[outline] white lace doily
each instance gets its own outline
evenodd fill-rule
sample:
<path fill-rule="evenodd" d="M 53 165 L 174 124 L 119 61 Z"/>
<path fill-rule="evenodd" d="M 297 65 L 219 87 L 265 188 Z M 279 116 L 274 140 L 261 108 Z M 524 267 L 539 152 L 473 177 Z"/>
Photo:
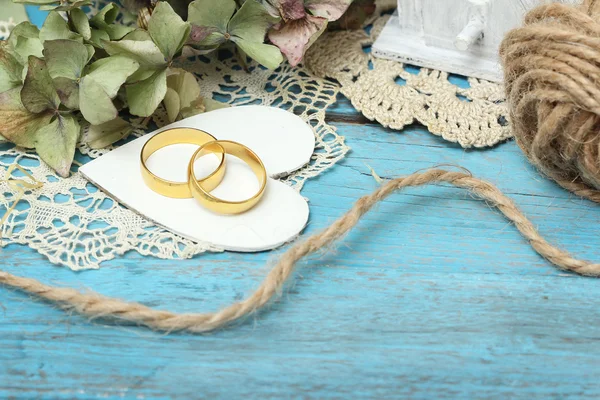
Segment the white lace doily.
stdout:
<path fill-rule="evenodd" d="M 27 245 L 44 255 L 52 262 L 76 270 L 98 268 L 101 262 L 112 259 L 130 250 L 135 250 L 141 254 L 165 258 L 186 258 L 205 251 L 221 251 L 206 244 L 189 241 L 154 225 L 144 218 L 121 206 L 88 182 L 75 170 L 69 179 L 61 179 L 34 154 L 5 144 L 0 147 L 0 181 L 0 218 L 19 194 L 7 183 L 6 172 L 9 166 L 17 163 L 31 173 L 35 179 L 44 185 L 39 189 L 26 191 L 18 205 L 1 229 L 3 240 L 0 246 L 11 244 Z M 338 85 L 312 75 L 305 68 L 292 68 L 286 64 L 274 72 L 252 65 L 248 74 L 232 57 L 220 62 L 217 54 L 190 57 L 183 62 L 183 67 L 197 74 L 203 94 L 211 93 L 220 100 L 232 104 L 261 104 L 283 108 L 295 113 L 313 127 L 316 138 L 316 151 L 310 164 L 283 180 L 297 190 L 301 189 L 306 179 L 316 176 L 342 159 L 349 149 L 334 128 L 325 123 L 325 113 L 328 107 L 335 102 L 339 89 Z M 86 146 L 80 146 L 80 152 L 94 159 L 111 149 L 93 150 Z M 164 110 L 159 110 L 154 119 L 159 126 L 164 124 Z M 140 120 L 136 119 L 134 135 L 144 134 Z M 18 171 L 13 174 L 13 179 L 25 179 Z"/>
<path fill-rule="evenodd" d="M 410 67 L 398 62 L 373 57 L 368 51 L 389 17 L 376 18 L 369 33 L 362 30 L 331 32 L 324 34 L 309 50 L 305 58 L 305 64 L 316 76 L 333 78 L 339 82 L 341 91 L 364 116 L 392 129 L 401 130 L 407 125 L 418 122 L 426 126 L 431 133 L 438 135 L 451 142 L 455 142 L 466 148 L 492 146 L 511 137 L 504 91 L 502 85 L 474 78 L 468 78 L 469 87 L 459 87 L 453 83 L 452 75 L 440 71 L 423 68 Z"/>

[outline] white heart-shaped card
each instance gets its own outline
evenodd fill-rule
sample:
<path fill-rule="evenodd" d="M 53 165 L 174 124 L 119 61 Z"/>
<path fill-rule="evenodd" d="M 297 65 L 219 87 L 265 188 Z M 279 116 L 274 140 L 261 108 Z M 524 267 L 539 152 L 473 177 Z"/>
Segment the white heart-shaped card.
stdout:
<path fill-rule="evenodd" d="M 305 228 L 309 214 L 308 204 L 298 192 L 274 178 L 283 177 L 307 164 L 314 152 L 315 138 L 312 129 L 297 116 L 282 109 L 253 105 L 221 109 L 194 116 L 172 124 L 130 142 L 88 163 L 80 168 L 82 175 L 124 205 L 173 232 L 195 241 L 208 243 L 226 250 L 246 252 L 253 252 L 273 249 L 295 238 Z M 243 214 L 233 215 L 219 215 L 206 210 L 193 199 L 172 199 L 155 193 L 144 184 L 140 170 L 140 153 L 143 146 L 152 136 L 167 129 L 177 127 L 197 128 L 210 133 L 218 139 L 236 141 L 252 149 L 262 160 L 269 176 L 264 196 L 256 206 Z M 251 197 L 258 190 L 258 181 L 246 164 L 237 158 L 227 156 L 227 166 L 224 180 L 212 193 L 221 198 L 233 201 Z M 197 146 L 185 144 L 164 147 L 149 158 L 147 164 L 150 170 L 161 177 L 175 181 L 185 181 L 187 164 Z M 206 176 L 217 165 L 217 156 L 207 156 L 200 159 L 194 166 L 198 176 Z"/>

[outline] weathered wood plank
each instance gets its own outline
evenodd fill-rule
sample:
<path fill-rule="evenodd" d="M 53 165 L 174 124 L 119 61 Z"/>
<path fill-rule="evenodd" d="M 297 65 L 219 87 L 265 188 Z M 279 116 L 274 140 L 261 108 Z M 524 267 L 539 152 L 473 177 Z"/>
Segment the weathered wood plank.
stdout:
<path fill-rule="evenodd" d="M 404 396 L 414 398 L 598 398 L 600 390 L 596 372 L 600 372 L 600 309 L 596 306 L 600 281 L 561 273 L 540 258 L 500 215 L 460 190 L 444 186 L 406 190 L 377 207 L 333 252 L 309 259 L 279 301 L 257 316 L 229 330 L 202 336 L 156 334 L 132 327 L 113 327 L 71 316 L 17 293 L 0 289 L 0 397 L 28 398 L 231 398 L 244 396 L 266 398 L 384 398 Z M 508 192 L 551 240 L 586 258 L 597 258 L 599 207 L 573 197 L 538 175 L 528 164 L 513 142 L 488 151 L 466 151 L 415 127 L 398 134 L 375 125 L 336 124 L 354 151 L 341 164 L 306 184 L 303 194 L 309 198 L 312 214 L 307 233 L 314 233 L 341 215 L 357 199 L 377 187 L 365 163 L 384 176 L 394 176 L 441 163 L 461 164 Z M 35 252 L 15 245 L 1 251 L 0 268 L 55 284 L 85 288 L 178 311 L 211 311 L 244 297 L 261 281 L 274 254 L 206 254 L 191 260 L 165 261 L 129 254 L 96 270 L 78 274 L 53 266 Z"/>
<path fill-rule="evenodd" d="M 341 94 L 338 94 L 336 103 L 330 106 L 327 111 L 326 117 L 326 121 L 333 124 L 338 123 L 347 123 L 362 124 L 362 125 L 371 123 L 371 121 L 366 118 L 353 107 L 349 99 Z"/>
<path fill-rule="evenodd" d="M 0 289 L 0 398 L 109 398 L 290 398 L 493 398 L 599 398 L 600 359 L 597 297 L 600 281 L 561 273 L 540 258 L 501 216 L 458 189 L 442 186 L 409 190 L 390 199 L 375 209 L 332 253 L 308 260 L 281 299 L 263 313 L 229 330 L 202 336 L 156 334 L 132 327 L 115 327 L 69 315 L 17 293 Z M 438 138 L 416 126 L 399 133 L 368 124 L 343 97 L 327 113 L 354 149 L 348 158 L 329 172 L 307 183 L 303 192 L 310 200 L 312 218 L 306 234 L 314 233 L 341 215 L 354 201 L 376 187 L 366 163 L 383 176 L 395 176 L 437 164 L 456 163 L 497 184 L 515 200 L 551 240 L 586 258 L 597 258 L 599 207 L 575 198 L 536 174 L 512 142 L 488 151 L 465 151 Z M 191 260 L 165 261 L 128 254 L 96 271 L 78 273 L 52 266 L 36 252 L 12 245 L 0 252 L 0 268 L 55 284 L 94 289 L 105 294 L 140 301 L 151 306 L 182 311 L 211 311 L 244 297 L 261 281 L 274 254 L 206 254 Z"/>

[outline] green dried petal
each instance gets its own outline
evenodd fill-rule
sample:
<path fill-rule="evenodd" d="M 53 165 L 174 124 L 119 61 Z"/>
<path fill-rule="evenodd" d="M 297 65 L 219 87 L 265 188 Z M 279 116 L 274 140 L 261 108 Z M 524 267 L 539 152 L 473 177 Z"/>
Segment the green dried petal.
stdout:
<path fill-rule="evenodd" d="M 65 116 L 59 115 L 48 124 L 40 126 L 36 133 L 36 150 L 42 160 L 57 172 L 61 177 L 68 177 L 70 173 L 70 168 L 73 161 L 76 147 L 80 133 L 80 126 L 74 117 L 69 115 Z"/>
<path fill-rule="evenodd" d="M 167 78 L 167 87 L 172 89 L 177 93 L 180 100 L 181 108 L 187 107 L 200 96 L 200 88 L 196 79 L 193 74 L 184 70 L 179 69 L 173 71 Z"/>
<path fill-rule="evenodd" d="M 103 42 L 105 41 L 109 41 L 110 39 L 109 35 L 105 31 L 97 29 L 91 29 L 91 36 L 89 40 L 95 47 L 99 48 L 103 48 Z"/>
<path fill-rule="evenodd" d="M 165 96 L 163 100 L 167 113 L 167 115 L 169 122 L 174 122 L 177 118 L 179 114 L 181 108 L 181 104 L 179 96 L 176 91 L 168 87 Z"/>
<path fill-rule="evenodd" d="M 142 81 L 151 77 L 157 70 L 155 69 L 151 69 L 139 68 L 139 69 L 127 78 L 126 82 L 129 83 L 136 83 L 140 81 Z"/>
<path fill-rule="evenodd" d="M 91 18 L 90 23 L 91 25 L 101 29 L 107 25 L 113 23 L 116 19 L 119 13 L 119 7 L 113 3 L 109 3 L 98 12 L 95 16 Z"/>
<path fill-rule="evenodd" d="M 109 3 L 90 20 L 90 25 L 95 28 L 106 32 L 111 40 L 120 40 L 126 35 L 134 30 L 135 28 L 120 24 L 113 24 L 119 13 L 119 7 L 113 3 Z"/>
<path fill-rule="evenodd" d="M 79 8 L 76 8 L 70 11 L 71 18 L 75 29 L 85 40 L 90 40 L 91 36 L 91 29 L 87 15 Z"/>
<path fill-rule="evenodd" d="M 149 41 L 122 40 L 117 42 L 103 42 L 104 49 L 111 55 L 120 55 L 132 58 L 141 64 L 139 65 L 157 68 L 166 66 L 167 61 L 160 50 L 153 41 Z"/>
<path fill-rule="evenodd" d="M 148 32 L 148 31 L 141 29 L 135 29 L 122 38 L 123 40 L 142 41 L 148 41 L 153 40 Z"/>
<path fill-rule="evenodd" d="M 8 43 L 8 47 L 17 60 L 22 64 L 26 64 L 29 56 L 33 55 L 37 57 L 42 57 L 42 53 L 43 47 L 39 37 L 40 32 L 36 26 L 28 22 L 22 22 L 13 29 L 7 41 Z"/>
<path fill-rule="evenodd" d="M 0 94 L 0 134 L 9 141 L 19 146 L 27 148 L 31 148 L 35 147 L 35 134 L 40 126 L 46 125 L 52 117 L 50 113 L 35 114 L 28 111 L 23 105 L 21 101 L 21 88 L 17 87 L 4 92 Z"/>
<path fill-rule="evenodd" d="M 58 109 L 60 102 L 47 68 L 46 63 L 41 59 L 34 56 L 30 56 L 28 62 L 28 68 L 27 73 L 23 87 L 21 91 L 21 100 L 26 109 L 33 113 L 39 113 L 48 110 L 54 110 Z"/>
<path fill-rule="evenodd" d="M 86 64 L 90 62 L 93 57 L 95 53 L 95 48 L 91 45 L 86 44 L 85 46 L 88 54 L 88 56 Z"/>
<path fill-rule="evenodd" d="M 81 0 L 83 1 L 78 1 L 68 4 L 70 3 L 52 5 L 48 5 L 40 6 L 40 10 L 49 11 L 53 10 L 56 11 L 71 11 L 87 5 L 91 5 L 93 1 L 87 0 Z"/>
<path fill-rule="evenodd" d="M 0 93 L 18 86 L 21 86 L 22 82 L 22 73 L 23 67 L 9 52 L 4 49 L 0 48 Z"/>
<path fill-rule="evenodd" d="M 104 29 L 108 34 L 111 40 L 119 40 L 131 32 L 135 30 L 135 28 L 130 26 L 127 26 L 119 24 L 113 24 L 106 26 Z"/>
<path fill-rule="evenodd" d="M 39 33 L 39 38 L 42 43 L 47 40 L 66 39 L 75 40 L 83 42 L 83 37 L 80 35 L 70 30 L 67 23 L 57 11 L 51 11 L 48 15 Z"/>
<path fill-rule="evenodd" d="M 91 148 L 96 149 L 104 148 L 113 144 L 118 141 L 127 137 L 132 132 L 133 128 L 131 124 L 121 118 L 117 118 L 103 124 L 97 125 L 91 125 L 81 140 Z"/>
<path fill-rule="evenodd" d="M 94 125 L 99 125 L 112 120 L 118 116 L 118 112 L 111 99 L 105 91 L 101 84 L 90 77 L 86 76 L 81 81 L 79 95 L 79 106 L 83 116 L 89 122 Z"/>
<path fill-rule="evenodd" d="M 156 72 L 148 79 L 126 86 L 127 99 L 130 113 L 134 115 L 145 117 L 152 115 L 160 103 L 164 99 L 167 89 L 167 78 L 166 80 L 167 68 Z"/>
<path fill-rule="evenodd" d="M 202 27 L 210 27 L 214 28 L 219 32 L 223 34 L 227 33 L 227 26 L 236 9 L 236 4 L 235 0 L 195 0 L 188 6 L 188 21 L 193 24 Z"/>
<path fill-rule="evenodd" d="M 256 43 L 263 43 L 268 29 L 281 19 L 271 16 L 267 11 L 263 5 L 254 0 L 247 0 L 231 19 L 228 26 L 228 31 L 231 36 L 233 41 L 237 38 Z"/>
<path fill-rule="evenodd" d="M 235 40 L 235 43 L 249 56 L 260 64 L 269 69 L 276 69 L 283 61 L 283 56 L 278 47 L 271 45 L 249 41 L 241 38 Z"/>
<path fill-rule="evenodd" d="M 48 40 L 44 42 L 44 56 L 50 77 L 55 78 L 62 77 L 74 80 L 81 78 L 83 70 L 87 63 L 89 57 L 88 50 L 84 44 L 71 40 Z"/>
<path fill-rule="evenodd" d="M 185 22 L 175 13 L 170 5 L 166 2 L 159 2 L 152 14 L 148 26 L 148 31 L 153 40 L 166 58 L 170 60 L 182 48 L 190 33 L 190 24 Z"/>
<path fill-rule="evenodd" d="M 53 83 L 60 100 L 63 105 L 70 109 L 79 109 L 79 90 L 80 90 L 78 81 L 75 81 L 67 78 L 61 77 L 53 79 Z"/>
<path fill-rule="evenodd" d="M 279 21 L 279 18 L 271 16 L 263 5 L 254 0 L 247 0 L 233 17 L 229 23 L 228 29 L 231 36 L 231 40 L 237 44 L 246 54 L 267 68 L 274 69 L 278 67 L 283 60 L 283 56 L 277 47 L 263 43 L 268 29 L 275 23 Z"/>
<path fill-rule="evenodd" d="M 136 61 L 130 58 L 122 56 L 112 56 L 95 62 L 90 67 L 86 77 L 92 78 L 103 88 L 105 92 L 111 99 L 115 97 L 120 87 L 125 83 L 126 79 L 138 69 L 139 65 Z"/>

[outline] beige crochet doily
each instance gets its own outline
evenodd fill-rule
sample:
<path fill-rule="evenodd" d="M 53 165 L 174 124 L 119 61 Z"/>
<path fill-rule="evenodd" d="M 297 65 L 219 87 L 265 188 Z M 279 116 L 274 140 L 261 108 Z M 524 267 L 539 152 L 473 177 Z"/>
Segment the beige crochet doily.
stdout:
<path fill-rule="evenodd" d="M 423 68 L 419 69 L 397 62 L 373 57 L 368 51 L 388 20 L 389 16 L 382 16 L 373 21 L 369 34 L 363 30 L 331 32 L 324 34 L 309 50 L 305 58 L 305 66 L 317 76 L 332 78 L 339 82 L 341 91 L 364 116 L 392 129 L 401 130 L 407 125 L 418 122 L 426 126 L 430 132 L 465 147 L 488 147 L 512 137 L 508 122 L 508 114 L 502 85 L 474 78 L 468 78 L 468 87 L 460 87 L 451 82 L 452 75 L 445 72 Z"/>
<path fill-rule="evenodd" d="M 232 57 L 220 62 L 215 54 L 188 58 L 183 64 L 184 68 L 196 73 L 200 80 L 202 91 L 230 104 L 261 104 L 284 108 L 299 115 L 313 127 L 317 141 L 317 149 L 310 164 L 284 180 L 299 191 L 306 180 L 321 173 L 343 158 L 349 149 L 333 127 L 325 123 L 326 109 L 335 102 L 340 91 L 351 99 L 353 104 L 368 117 L 394 129 L 400 129 L 414 121 L 422 122 L 434 133 L 465 146 L 489 146 L 509 137 L 502 91 L 499 85 L 470 78 L 470 88 L 462 89 L 449 82 L 447 74 L 437 71 L 422 69 L 416 75 L 399 63 L 374 59 L 366 51 L 385 22 L 385 17 L 375 20 L 370 34 L 360 31 L 335 32 L 324 35 L 311 49 L 306 58 L 306 67 L 291 68 L 287 63 L 274 72 L 251 65 L 251 73 L 246 73 Z M 75 170 L 69 179 L 61 179 L 33 153 L 6 144 L 0 145 L 0 218 L 18 197 L 22 199 L 0 230 L 3 238 L 0 247 L 15 244 L 27 245 L 44 255 L 53 263 L 66 266 L 74 270 L 98 268 L 101 263 L 133 249 L 141 254 L 165 258 L 186 258 L 205 251 L 221 251 L 206 244 L 191 242 L 154 225 L 146 219 L 121 206 L 88 182 Z M 15 180 L 28 180 L 18 171 L 6 177 L 8 168 L 16 164 L 23 166 L 42 187 L 21 192 L 14 184 Z M 82 145 L 79 151 L 86 157 L 97 157 L 112 149 L 94 150 Z M 134 135 L 139 136 L 146 132 L 141 119 L 134 119 Z M 164 125 L 164 110 L 158 110 L 154 119 L 157 125 Z M 386 7 L 394 1 L 380 1 L 380 10 Z M 90 11 L 95 13 L 99 7 L 96 2 Z M 11 28 L 10 24 L 0 23 L 2 29 Z"/>

